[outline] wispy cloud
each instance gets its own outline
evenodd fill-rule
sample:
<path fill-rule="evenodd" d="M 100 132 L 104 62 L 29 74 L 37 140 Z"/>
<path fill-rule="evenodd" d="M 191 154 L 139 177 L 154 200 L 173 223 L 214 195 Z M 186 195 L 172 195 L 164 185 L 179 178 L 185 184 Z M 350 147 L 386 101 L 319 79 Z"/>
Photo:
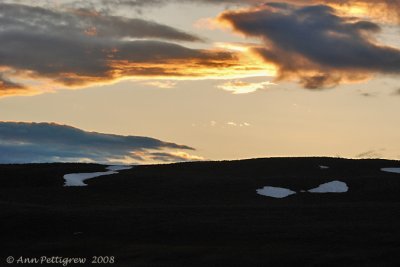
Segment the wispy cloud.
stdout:
<path fill-rule="evenodd" d="M 233 121 L 225 123 L 229 126 L 236 127 L 247 127 L 251 126 L 251 124 L 246 122 L 239 123 L 237 122 L 231 122 Z"/>
<path fill-rule="evenodd" d="M 244 122 L 230 121 L 223 121 L 217 122 L 219 121 L 212 120 L 212 121 L 205 123 L 192 123 L 191 127 L 200 127 L 205 128 L 209 127 L 216 128 L 225 129 L 228 127 L 249 127 L 252 125 L 248 122 Z"/>
<path fill-rule="evenodd" d="M 170 89 L 175 87 L 177 83 L 178 82 L 172 81 L 146 81 L 148 82 L 144 82 L 144 84 L 149 86 L 156 87 L 164 89 Z"/>
<path fill-rule="evenodd" d="M 181 152 L 155 152 L 150 154 L 149 157 L 151 160 L 160 162 L 169 162 L 188 161 L 199 161 L 204 160 L 204 158 L 199 156 L 188 154 L 190 153 L 179 151 Z"/>
<path fill-rule="evenodd" d="M 113 163 L 117 162 L 126 163 L 143 163 L 183 161 L 197 159 L 201 159 L 200 157 L 188 154 L 186 151 L 195 149 L 188 146 L 171 143 L 148 137 L 134 136 L 125 136 L 84 131 L 70 126 L 51 123 L 32 123 L 0 122 L 0 163 L 54 162 L 72 162 L 81 161 L 107 163 Z"/>
<path fill-rule="evenodd" d="M 355 156 L 357 158 L 378 158 L 382 157 L 382 152 L 383 152 L 387 149 L 381 148 L 383 149 L 374 149 L 363 152 Z"/>
<path fill-rule="evenodd" d="M 267 81 L 266 82 L 252 83 L 246 82 L 239 80 L 235 80 L 233 81 L 229 81 L 220 85 L 217 86 L 217 87 L 226 91 L 231 92 L 234 94 L 246 94 L 251 93 L 267 88 L 271 85 L 275 84 Z"/>

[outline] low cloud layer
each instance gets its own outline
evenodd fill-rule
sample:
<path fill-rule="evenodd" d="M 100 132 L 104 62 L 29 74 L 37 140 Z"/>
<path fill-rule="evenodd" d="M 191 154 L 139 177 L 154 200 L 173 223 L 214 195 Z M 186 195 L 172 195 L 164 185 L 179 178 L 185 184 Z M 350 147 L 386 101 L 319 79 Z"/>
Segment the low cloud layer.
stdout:
<path fill-rule="evenodd" d="M 343 82 L 361 81 L 377 74 L 400 74 L 400 50 L 380 44 L 374 39 L 374 34 L 381 30 L 377 24 L 352 17 L 340 17 L 333 8 L 324 5 L 306 6 L 297 6 L 280 3 L 270 3 L 256 8 L 243 9 L 238 11 L 226 11 L 218 18 L 221 22 L 230 24 L 234 30 L 248 37 L 257 37 L 263 40 L 265 45 L 261 47 L 254 47 L 252 50 L 259 55 L 268 63 L 275 65 L 278 70 L 277 80 L 296 80 L 306 88 L 315 89 L 333 87 Z"/>
<path fill-rule="evenodd" d="M 0 163 L 19 163 L 42 162 L 88 162 L 111 163 L 139 163 L 168 162 L 195 160 L 202 159 L 199 157 L 193 156 L 183 151 L 193 151 L 194 149 L 188 146 L 165 142 L 154 138 L 135 136 L 126 136 L 89 132 L 65 125 L 45 123 L 32 123 L 0 122 Z"/>

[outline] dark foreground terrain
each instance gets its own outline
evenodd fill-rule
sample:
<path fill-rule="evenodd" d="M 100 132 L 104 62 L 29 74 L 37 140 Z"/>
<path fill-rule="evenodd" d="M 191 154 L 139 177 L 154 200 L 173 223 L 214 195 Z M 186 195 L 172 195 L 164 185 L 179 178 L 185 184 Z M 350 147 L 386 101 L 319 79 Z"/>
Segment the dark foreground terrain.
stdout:
<path fill-rule="evenodd" d="M 53 264 L 45 265 L 6 264 L 6 256 L 23 257 L 55 256 L 70 257 L 115 256 L 116 262 L 112 266 L 363 266 L 400 266 L 400 174 L 381 172 L 380 167 L 400 167 L 400 162 L 381 160 L 353 160 L 326 158 L 272 158 L 229 162 L 205 162 L 152 166 L 138 166 L 115 175 L 100 177 L 87 181 L 88 187 L 63 187 L 64 182 L 63 175 L 67 173 L 103 171 L 105 166 L 90 164 L 56 164 L 0 165 L 0 266 L 62 266 Z M 348 183 L 349 192 L 341 194 L 321 194 L 299 193 L 283 199 L 275 199 L 255 194 L 257 189 L 266 186 L 286 187 L 296 191 L 306 190 L 333 180 L 339 180 Z M 329 169 L 321 170 L 318 165 L 327 165 Z M 88 266 L 80 264 L 71 264 L 67 266 Z"/>

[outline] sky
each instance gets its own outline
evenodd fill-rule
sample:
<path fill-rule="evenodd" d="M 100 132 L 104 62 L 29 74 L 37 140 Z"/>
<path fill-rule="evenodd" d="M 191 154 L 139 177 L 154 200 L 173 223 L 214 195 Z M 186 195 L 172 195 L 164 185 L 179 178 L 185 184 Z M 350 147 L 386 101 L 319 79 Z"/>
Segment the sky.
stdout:
<path fill-rule="evenodd" d="M 289 0 L 272 2 L 253 0 L 116 0 L 62 0 L 54 1 L 4 0 L 0 5 L 0 163 L 51 162 L 90 162 L 135 164 L 201 160 L 214 160 L 285 156 L 333 156 L 352 158 L 379 158 L 400 159 L 400 104 L 400 0 L 394 0 Z"/>

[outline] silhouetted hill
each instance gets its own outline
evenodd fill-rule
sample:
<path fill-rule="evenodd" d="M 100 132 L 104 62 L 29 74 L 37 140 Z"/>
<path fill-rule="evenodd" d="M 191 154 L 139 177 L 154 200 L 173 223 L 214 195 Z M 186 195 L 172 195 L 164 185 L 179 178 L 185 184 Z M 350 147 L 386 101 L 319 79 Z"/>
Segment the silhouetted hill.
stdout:
<path fill-rule="evenodd" d="M 400 161 L 376 160 L 352 160 L 336 158 L 267 158 L 237 161 L 178 163 L 179 164 L 137 166 L 114 175 L 100 177 L 85 181 L 88 187 L 64 187 L 63 174 L 72 173 L 105 171 L 105 166 L 93 164 L 46 164 L 0 165 L 0 234 L 2 242 L 0 248 L 0 266 L 5 265 L 6 256 L 115 256 L 118 262 L 110 266 L 328 266 L 400 266 L 400 174 L 381 172 L 382 167 L 400 167 Z M 334 180 L 341 180 L 349 186 L 349 192 L 340 194 L 313 194 L 300 192 Z M 272 186 L 288 188 L 299 193 L 282 199 L 276 199 L 256 194 L 256 190 L 265 186 Z M 320 165 L 330 167 L 321 170 Z"/>

